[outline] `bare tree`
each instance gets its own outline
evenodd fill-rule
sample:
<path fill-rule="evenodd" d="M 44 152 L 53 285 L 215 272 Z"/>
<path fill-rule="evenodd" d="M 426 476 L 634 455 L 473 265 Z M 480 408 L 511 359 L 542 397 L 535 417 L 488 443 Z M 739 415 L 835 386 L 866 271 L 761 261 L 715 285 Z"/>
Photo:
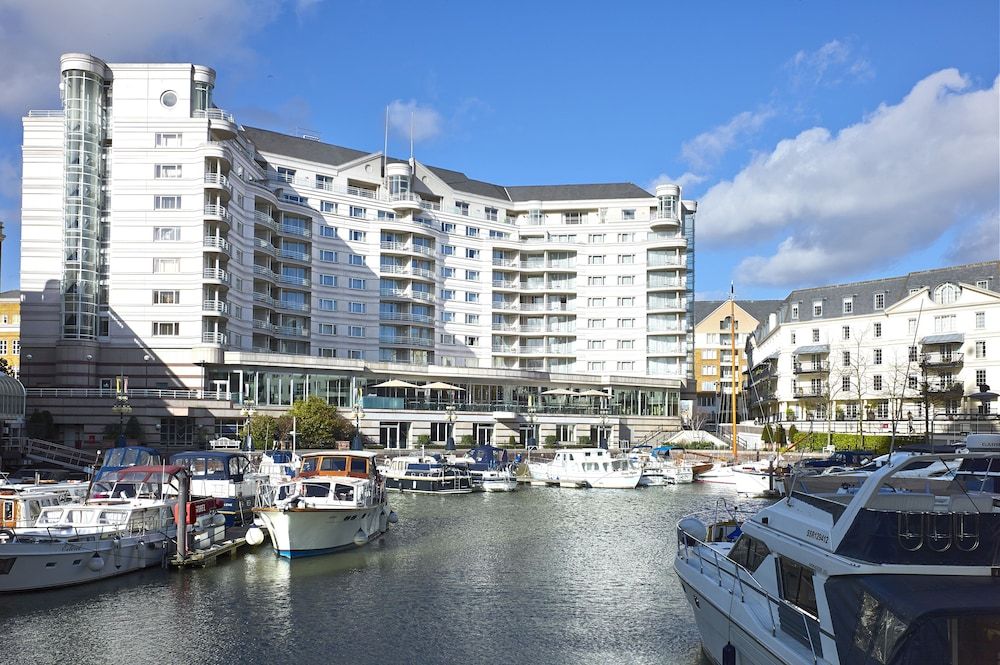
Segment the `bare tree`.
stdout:
<path fill-rule="evenodd" d="M 840 390 L 851 396 L 857 405 L 856 419 L 861 449 L 865 446 L 864 420 L 865 416 L 865 398 L 870 394 L 872 358 L 868 355 L 864 341 L 870 330 L 866 327 L 863 331 L 854 331 L 850 339 L 843 340 L 832 355 L 830 380 L 840 384 Z"/>
<path fill-rule="evenodd" d="M 909 354 L 904 358 L 899 357 L 898 351 L 894 351 L 893 356 L 886 365 L 886 370 L 883 376 L 883 391 L 888 401 L 891 427 L 891 447 L 894 448 L 899 423 L 904 419 L 903 414 L 904 405 L 907 398 L 919 398 L 920 393 L 915 380 L 912 384 L 910 380 L 915 369 L 915 363 L 909 359 Z M 912 415 L 910 416 L 908 429 L 908 433 L 912 433 Z"/>

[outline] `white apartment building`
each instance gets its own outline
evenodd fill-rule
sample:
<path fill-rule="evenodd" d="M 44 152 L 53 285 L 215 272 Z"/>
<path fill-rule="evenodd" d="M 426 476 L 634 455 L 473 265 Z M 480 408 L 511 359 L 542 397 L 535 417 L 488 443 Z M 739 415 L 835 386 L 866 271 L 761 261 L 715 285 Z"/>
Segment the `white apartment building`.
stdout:
<path fill-rule="evenodd" d="M 29 410 L 50 409 L 68 440 L 88 442 L 110 417 L 101 405 L 125 390 L 150 436 L 168 444 L 192 443 L 206 427 L 218 434 L 232 431 L 247 406 L 278 411 L 309 394 L 366 411 L 362 429 L 389 447 L 411 444 L 423 435 L 442 441 L 443 409 L 429 409 L 426 390 L 385 391 L 374 387 L 392 377 L 414 383 L 441 381 L 458 386 L 456 435 L 507 442 L 509 436 L 568 443 L 599 435 L 602 441 L 625 441 L 677 424 L 679 392 L 691 373 L 694 202 L 682 200 L 679 186 L 663 184 L 653 195 L 632 184 L 503 186 L 470 179 L 457 171 L 245 126 L 213 104 L 214 70 L 192 64 L 107 64 L 90 55 L 62 56 L 62 110 L 30 112 L 24 120 L 22 275 L 24 341 L 22 376 L 29 390 Z M 70 388 L 90 403 L 65 399 Z"/>
<path fill-rule="evenodd" d="M 976 397 L 982 384 L 1000 388 L 1000 262 L 992 261 L 918 272 L 898 277 L 793 291 L 761 324 L 754 335 L 748 392 L 755 416 L 766 420 L 854 421 L 859 418 L 880 423 L 876 428 L 890 429 L 890 420 L 904 421 L 902 431 L 924 432 L 925 422 L 935 432 L 967 431 L 961 423 L 977 420 L 983 411 L 996 414 L 997 404 Z"/>

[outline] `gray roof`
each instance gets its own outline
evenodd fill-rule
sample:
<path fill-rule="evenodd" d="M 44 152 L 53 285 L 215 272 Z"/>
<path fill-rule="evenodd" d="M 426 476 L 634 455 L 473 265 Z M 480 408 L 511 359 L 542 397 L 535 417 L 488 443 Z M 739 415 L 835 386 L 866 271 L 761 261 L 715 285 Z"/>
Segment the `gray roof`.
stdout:
<path fill-rule="evenodd" d="M 829 344 L 819 344 L 815 345 L 811 345 L 795 348 L 794 355 L 813 354 L 820 354 L 829 353 L 830 349 Z"/>
<path fill-rule="evenodd" d="M 14 289 L 0 292 L 0 299 L 6 300 L 15 299 L 20 299 L 20 290 Z"/>
<path fill-rule="evenodd" d="M 959 344 L 964 342 L 964 333 L 946 333 L 927 336 L 921 339 L 920 343 L 923 345 L 934 344 L 946 344 L 957 343 Z"/>
<path fill-rule="evenodd" d="M 472 179 L 462 172 L 428 165 L 430 170 L 450 187 L 457 191 L 510 202 L 619 199 L 628 198 L 652 198 L 652 194 L 631 183 L 549 185 L 508 187 Z M 244 135 L 261 151 L 334 166 L 345 164 L 374 153 L 352 149 L 263 129 L 243 126 Z M 402 161 L 390 157 L 389 162 Z"/>
<path fill-rule="evenodd" d="M 742 300 L 736 299 L 736 304 L 752 316 L 759 322 L 765 321 L 770 313 L 778 308 L 782 302 L 781 300 Z M 727 301 L 723 300 L 715 301 L 706 301 L 696 300 L 694 304 L 694 324 L 696 325 L 700 323 L 720 306 Z"/>

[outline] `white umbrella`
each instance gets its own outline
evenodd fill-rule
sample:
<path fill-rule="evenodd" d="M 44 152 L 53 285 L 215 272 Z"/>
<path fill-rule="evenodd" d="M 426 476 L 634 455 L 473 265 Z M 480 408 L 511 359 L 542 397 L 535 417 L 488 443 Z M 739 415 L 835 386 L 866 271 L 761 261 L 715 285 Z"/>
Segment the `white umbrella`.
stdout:
<path fill-rule="evenodd" d="M 541 394 L 544 395 L 576 395 L 575 391 L 560 388 L 543 391 Z"/>
<path fill-rule="evenodd" d="M 400 380 L 392 379 L 378 384 L 371 387 L 378 388 L 392 388 L 415 389 L 420 387 L 420 386 Z"/>
<path fill-rule="evenodd" d="M 607 393 L 599 390 L 591 389 L 579 393 L 580 396 L 588 396 L 608 398 L 611 396 Z"/>
<path fill-rule="evenodd" d="M 433 382 L 422 385 L 422 388 L 430 390 L 443 390 L 464 391 L 464 389 L 447 383 L 441 382 Z"/>

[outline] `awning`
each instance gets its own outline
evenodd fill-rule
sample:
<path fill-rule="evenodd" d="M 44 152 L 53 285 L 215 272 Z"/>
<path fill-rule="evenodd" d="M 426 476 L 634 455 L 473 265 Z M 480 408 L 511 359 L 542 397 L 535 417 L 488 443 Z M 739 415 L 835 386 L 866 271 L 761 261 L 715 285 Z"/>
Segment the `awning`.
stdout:
<path fill-rule="evenodd" d="M 810 354 L 820 354 L 829 353 L 830 348 L 828 344 L 821 344 L 817 345 L 805 346 L 796 349 L 794 353 L 795 355 Z"/>
<path fill-rule="evenodd" d="M 964 342 L 964 333 L 947 333 L 945 334 L 940 334 L 927 336 L 921 339 L 921 345 L 936 344 L 947 344 L 956 343 L 960 344 Z"/>
<path fill-rule="evenodd" d="M 778 359 L 780 352 L 774 352 L 759 360 L 754 363 L 754 367 L 756 367 L 770 361 Z"/>
<path fill-rule="evenodd" d="M 390 388 L 413 389 L 422 387 L 411 383 L 396 379 L 392 379 L 375 385 L 370 387 L 379 388 Z"/>
<path fill-rule="evenodd" d="M 25 416 L 25 388 L 18 380 L 8 375 L 0 374 L 0 420 L 23 420 Z"/>

